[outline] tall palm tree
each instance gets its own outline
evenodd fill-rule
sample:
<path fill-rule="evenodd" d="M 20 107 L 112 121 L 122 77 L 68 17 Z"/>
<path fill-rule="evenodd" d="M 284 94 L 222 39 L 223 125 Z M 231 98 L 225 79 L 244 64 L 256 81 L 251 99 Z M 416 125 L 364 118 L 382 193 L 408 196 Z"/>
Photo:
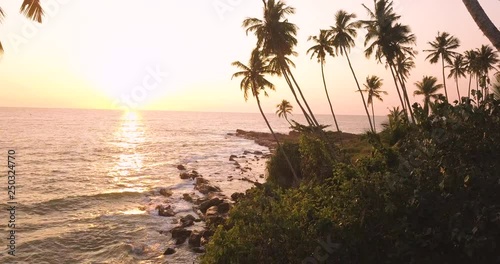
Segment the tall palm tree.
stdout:
<path fill-rule="evenodd" d="M 464 52 L 464 58 L 465 60 L 467 73 L 469 74 L 468 99 L 469 98 L 470 99 L 471 93 L 471 89 L 472 77 L 476 77 L 477 80 L 479 75 L 477 56 L 478 57 L 477 51 L 472 49 Z"/>
<path fill-rule="evenodd" d="M 455 80 L 457 92 L 459 100 L 460 103 L 461 101 L 461 97 L 458 83 L 458 79 L 461 77 L 466 77 L 466 75 L 467 69 L 465 60 L 463 55 L 459 54 L 457 54 L 454 59 L 452 63 L 446 67 L 450 68 L 450 72 L 448 76 L 448 78 L 449 78 L 453 77 Z"/>
<path fill-rule="evenodd" d="M 371 20 L 362 21 L 367 32 L 365 36 L 365 55 L 368 59 L 373 53 L 377 62 L 382 63 L 384 58 L 386 64 L 390 69 L 393 79 L 400 101 L 403 110 L 407 119 L 409 113 L 414 123 L 413 113 L 405 85 L 402 81 L 403 79 L 401 75 L 398 71 L 397 63 L 398 59 L 402 61 L 406 58 L 410 58 L 415 57 L 416 53 L 411 46 L 416 44 L 416 37 L 411 32 L 409 27 L 398 22 L 400 16 L 395 13 L 393 9 L 393 2 L 385 0 L 374 1 L 375 6 L 373 11 L 363 4 L 364 8 L 368 11 Z"/>
<path fill-rule="evenodd" d="M 329 44 L 328 33 L 324 30 L 320 30 L 320 34 L 317 36 L 311 36 L 307 39 L 312 41 L 316 44 L 307 50 L 307 54 L 311 53 L 311 60 L 315 55 L 321 66 L 321 73 L 325 91 L 330 108 L 334 121 L 337 131 L 341 132 L 340 131 L 337 121 L 329 95 L 326 83 L 324 71 L 324 65 L 326 62 L 326 56 L 329 55 L 333 56 L 333 48 Z"/>
<path fill-rule="evenodd" d="M 495 65 L 500 61 L 498 57 L 498 53 L 489 46 L 487 45 L 482 45 L 481 48 L 477 49 L 477 59 L 476 63 L 477 69 L 479 74 L 481 86 L 484 95 L 487 95 L 488 91 L 487 90 L 487 86 L 490 82 L 489 73 L 492 70 L 496 69 Z"/>
<path fill-rule="evenodd" d="M 376 76 L 370 76 L 366 77 L 366 84 L 364 84 L 365 89 L 362 91 L 367 93 L 368 94 L 367 105 L 371 105 L 372 111 L 372 118 L 374 126 L 375 128 L 376 121 L 375 123 L 374 105 L 373 98 L 377 99 L 381 101 L 383 101 L 381 94 L 387 95 L 388 93 L 385 91 L 381 90 L 381 88 L 383 84 L 383 80 Z"/>
<path fill-rule="evenodd" d="M 38 22 L 39 23 L 43 22 L 42 21 L 42 17 L 44 13 L 40 3 L 40 0 L 23 0 L 23 2 L 19 11 L 23 14 L 28 18 Z M 1 8 L 0 9 L 0 22 L 4 19 L 5 15 L 5 14 Z M 4 50 L 2 45 L 0 41 L 0 55 L 3 54 Z"/>
<path fill-rule="evenodd" d="M 424 111 L 428 117 L 429 113 L 429 109 L 431 104 L 432 104 L 431 99 L 438 99 L 439 97 L 438 93 L 436 92 L 444 86 L 441 84 L 437 84 L 437 78 L 432 76 L 424 76 L 422 80 L 415 83 L 417 89 L 418 90 L 414 91 L 414 95 L 420 95 L 424 96 Z"/>
<path fill-rule="evenodd" d="M 366 102 L 356 75 L 349 57 L 349 53 L 351 48 L 355 46 L 355 42 L 354 39 L 357 35 L 357 29 L 359 29 L 361 25 L 358 21 L 351 21 L 356 18 L 356 15 L 352 13 L 348 13 L 343 10 L 339 10 L 335 15 L 335 26 L 331 26 L 328 32 L 330 45 L 334 48 L 336 55 L 345 55 L 353 76 L 362 100 L 369 123 L 371 131 L 374 132 L 374 126 L 372 123 Z"/>
<path fill-rule="evenodd" d="M 295 14 L 295 8 L 286 5 L 281 1 L 269 0 L 267 1 L 263 0 L 264 7 L 263 10 L 263 19 L 253 18 L 248 18 L 243 21 L 243 25 L 247 33 L 252 32 L 257 36 L 257 47 L 262 49 L 263 55 L 267 57 L 275 56 L 275 67 L 279 67 L 280 72 L 284 77 L 297 103 L 311 126 L 319 126 L 319 125 L 300 88 L 292 73 L 288 63 L 287 56 L 296 54 L 293 49 L 297 44 L 296 33 L 297 35 L 297 26 L 287 20 L 287 15 Z M 307 111 L 303 107 L 295 91 L 294 84 L 306 107 Z"/>
<path fill-rule="evenodd" d="M 259 97 L 261 91 L 266 97 L 267 95 L 266 88 L 273 90 L 275 89 L 274 85 L 265 78 L 265 75 L 272 75 L 277 73 L 269 66 L 269 61 L 264 57 L 258 49 L 255 49 L 252 53 L 248 66 L 238 61 L 233 62 L 232 65 L 240 69 L 240 71 L 233 74 L 232 78 L 243 77 L 243 78 L 240 84 L 240 88 L 244 93 L 245 100 L 247 100 L 249 91 L 251 92 L 253 97 L 255 97 L 260 112 L 276 142 L 278 147 L 284 156 L 297 184 L 299 180 L 295 171 L 288 157 L 281 146 L 281 145 L 268 120 L 262 109 Z"/>
<path fill-rule="evenodd" d="M 283 101 L 275 106 L 277 107 L 276 113 L 280 119 L 282 116 L 290 125 L 291 126 L 292 126 L 291 122 L 288 119 L 288 114 L 291 114 L 293 110 L 293 106 L 291 105 L 289 101 L 285 100 L 281 100 Z"/>
<path fill-rule="evenodd" d="M 433 48 L 429 50 L 424 50 L 424 52 L 430 52 L 426 59 L 427 60 L 428 58 L 431 64 L 437 63 L 440 59 L 442 63 L 442 69 L 443 83 L 445 91 L 446 100 L 448 100 L 448 96 L 446 84 L 445 71 L 445 62 L 448 64 L 452 64 L 452 60 L 458 53 L 452 50 L 457 49 L 460 45 L 460 41 L 455 37 L 446 32 L 439 33 L 438 31 L 438 35 L 433 42 L 427 42 Z"/>
<path fill-rule="evenodd" d="M 500 52 L 500 31 L 490 19 L 483 9 L 480 4 L 477 0 L 463 0 L 463 2 L 472 17 L 480 29 L 496 48 Z"/>

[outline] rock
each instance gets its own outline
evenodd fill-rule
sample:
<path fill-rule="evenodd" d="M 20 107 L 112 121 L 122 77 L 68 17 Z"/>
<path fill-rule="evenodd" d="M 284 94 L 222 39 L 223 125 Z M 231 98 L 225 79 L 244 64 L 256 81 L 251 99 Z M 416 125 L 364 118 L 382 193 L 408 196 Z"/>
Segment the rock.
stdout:
<path fill-rule="evenodd" d="M 198 172 L 196 170 L 192 170 L 191 175 L 191 176 L 193 179 L 199 177 L 200 176 Z"/>
<path fill-rule="evenodd" d="M 199 205 L 204 202 L 208 200 L 208 198 L 204 197 L 202 197 L 195 200 L 197 201 L 193 202 L 197 205 Z"/>
<path fill-rule="evenodd" d="M 237 202 L 246 195 L 243 193 L 236 192 L 231 195 L 231 199 L 236 202 Z"/>
<path fill-rule="evenodd" d="M 260 174 L 259 176 L 260 178 L 264 178 L 264 174 Z"/>
<path fill-rule="evenodd" d="M 172 248 L 167 248 L 165 252 L 164 251 L 164 255 L 171 255 L 177 252 L 176 251 L 176 250 Z"/>
<path fill-rule="evenodd" d="M 217 206 L 218 212 L 218 213 L 223 214 L 227 213 L 227 211 L 228 213 L 231 207 L 231 204 L 227 202 L 224 202 L 222 203 Z"/>
<path fill-rule="evenodd" d="M 180 219 L 181 225 L 183 227 L 188 227 L 194 225 L 194 220 L 195 222 L 196 218 L 190 214 L 189 214 L 185 216 Z"/>
<path fill-rule="evenodd" d="M 188 244 L 192 247 L 200 247 L 201 245 L 201 243 L 202 233 L 198 231 L 193 231 L 190 236 L 188 242 Z"/>
<path fill-rule="evenodd" d="M 191 194 L 185 193 L 184 192 L 183 197 L 182 199 L 188 202 L 193 202 L 193 198 L 189 195 Z"/>
<path fill-rule="evenodd" d="M 229 160 L 230 161 L 236 161 L 234 159 L 238 157 L 235 155 L 230 155 Z"/>
<path fill-rule="evenodd" d="M 175 213 L 171 207 L 169 206 L 165 207 L 162 205 L 160 205 L 155 208 L 158 210 L 158 215 L 161 216 L 170 217 L 175 215 Z"/>
<path fill-rule="evenodd" d="M 207 194 L 213 192 L 218 192 L 222 191 L 218 187 L 207 184 L 200 184 L 202 185 L 198 185 L 194 188 L 196 189 L 201 193 L 206 195 Z"/>
<path fill-rule="evenodd" d="M 188 173 L 184 172 L 180 174 L 180 178 L 184 180 L 192 178 L 190 177 L 192 176 Z"/>
<path fill-rule="evenodd" d="M 178 165 L 177 168 L 179 170 L 186 170 L 185 166 L 181 165 Z"/>
<path fill-rule="evenodd" d="M 256 155 L 263 155 L 263 152 L 261 151 L 254 151 L 253 154 Z"/>
<path fill-rule="evenodd" d="M 203 178 L 196 178 L 195 183 L 195 185 L 207 184 L 208 182 L 209 181 Z"/>
<path fill-rule="evenodd" d="M 161 188 L 159 192 L 162 195 L 166 197 L 169 197 L 173 195 L 173 192 L 171 190 L 163 188 Z"/>
<path fill-rule="evenodd" d="M 190 236 L 192 231 L 186 229 L 182 227 L 176 227 L 170 231 L 172 235 L 172 238 L 176 240 L 176 245 L 183 244 Z"/>
<path fill-rule="evenodd" d="M 218 207 L 216 206 L 211 206 L 211 207 L 207 209 L 205 214 L 207 218 L 214 217 L 214 216 L 218 216 Z"/>
<path fill-rule="evenodd" d="M 196 253 L 201 253 L 199 254 L 204 253 L 206 252 L 206 251 L 204 247 L 196 247 L 192 248 L 192 251 Z"/>
<path fill-rule="evenodd" d="M 245 155 L 252 154 L 252 152 L 245 150 L 243 154 Z"/>
<path fill-rule="evenodd" d="M 201 203 L 199 206 L 200 211 L 202 211 L 202 213 L 206 213 L 206 212 L 209 208 L 213 206 L 217 206 L 222 203 L 222 200 L 221 200 L 217 197 L 211 199 Z"/>

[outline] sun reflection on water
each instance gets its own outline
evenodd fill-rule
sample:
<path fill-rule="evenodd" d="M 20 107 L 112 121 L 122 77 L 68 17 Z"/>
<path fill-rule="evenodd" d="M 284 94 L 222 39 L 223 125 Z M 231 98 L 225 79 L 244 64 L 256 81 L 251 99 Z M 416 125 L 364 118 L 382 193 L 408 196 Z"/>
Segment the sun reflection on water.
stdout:
<path fill-rule="evenodd" d="M 144 166 L 143 167 L 144 154 L 141 153 L 139 149 L 141 145 L 145 140 L 144 135 L 144 129 L 140 115 L 136 112 L 126 112 L 121 117 L 119 126 L 114 134 L 114 138 L 113 143 L 116 153 L 120 153 L 116 157 L 117 160 L 115 165 L 108 174 L 108 176 L 113 177 L 112 182 L 122 190 L 120 191 L 132 191 L 130 190 L 142 191 L 143 187 L 136 185 L 140 181 L 138 176 L 141 176 L 141 172 Z"/>

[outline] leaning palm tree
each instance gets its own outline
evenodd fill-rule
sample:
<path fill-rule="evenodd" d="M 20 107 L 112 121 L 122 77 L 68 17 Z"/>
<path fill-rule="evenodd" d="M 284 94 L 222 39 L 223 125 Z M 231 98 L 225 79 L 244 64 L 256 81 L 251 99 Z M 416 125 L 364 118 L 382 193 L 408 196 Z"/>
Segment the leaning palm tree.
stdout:
<path fill-rule="evenodd" d="M 416 37 L 411 32 L 409 27 L 398 22 L 400 16 L 395 13 L 393 9 L 393 2 L 385 0 L 374 1 L 375 6 L 373 11 L 363 4 L 371 19 L 362 22 L 367 32 L 365 36 L 365 55 L 368 59 L 373 53 L 378 63 L 385 63 L 390 69 L 399 99 L 407 120 L 408 120 L 408 112 L 414 123 L 413 113 L 406 88 L 404 84 L 402 75 L 407 74 L 399 72 L 398 61 L 402 62 L 407 58 L 413 58 L 417 54 L 411 46 L 416 44 Z"/>
<path fill-rule="evenodd" d="M 490 19 L 477 0 L 462 0 L 468 11 L 480 29 L 496 48 L 500 52 L 500 31 Z"/>
<path fill-rule="evenodd" d="M 240 69 L 240 71 L 233 74 L 232 78 L 239 77 L 243 77 L 243 78 L 240 84 L 240 88 L 244 93 L 245 100 L 247 100 L 250 91 L 255 98 L 260 112 L 276 142 L 278 148 L 282 153 L 293 175 L 295 181 L 297 184 L 299 180 L 295 171 L 288 157 L 281 146 L 281 145 L 268 120 L 262 109 L 259 96 L 262 93 L 267 96 L 266 88 L 273 90 L 275 89 L 274 85 L 265 78 L 265 75 L 274 75 L 278 73 L 269 66 L 269 61 L 264 57 L 258 49 L 255 49 L 252 53 L 248 66 L 238 61 L 232 63 L 232 65 Z"/>
<path fill-rule="evenodd" d="M 351 48 L 355 46 L 355 42 L 354 39 L 357 35 L 357 29 L 359 29 L 361 25 L 358 21 L 351 21 L 356 18 L 356 14 L 348 13 L 343 10 L 339 10 L 335 15 L 335 26 L 331 26 L 328 31 L 330 44 L 334 49 L 336 55 L 345 55 L 353 76 L 362 100 L 369 123 L 371 131 L 374 132 L 374 126 L 372 123 L 366 102 L 356 75 L 349 57 L 349 53 Z"/>
<path fill-rule="evenodd" d="M 439 33 L 438 31 L 438 35 L 433 42 L 427 42 L 433 48 L 429 50 L 424 50 L 424 52 L 429 52 L 429 54 L 426 58 L 426 60 L 429 59 L 430 63 L 434 64 L 441 60 L 442 64 L 442 69 L 443 83 L 445 92 L 446 100 L 448 100 L 448 96 L 446 84 L 445 71 L 445 62 L 452 65 L 452 60 L 458 53 L 452 50 L 457 49 L 460 45 L 460 41 L 455 37 L 446 32 Z"/>
<path fill-rule="evenodd" d="M 321 70 L 322 78 L 326 95 L 330 108 L 334 121 L 337 131 L 341 132 L 340 131 L 337 121 L 329 95 L 326 83 L 324 71 L 324 64 L 326 63 L 326 59 L 327 55 L 333 56 L 333 48 L 329 44 L 328 36 L 328 32 L 324 30 L 320 30 L 320 34 L 317 36 L 311 36 L 307 39 L 312 41 L 316 44 L 309 49 L 308 49 L 307 53 L 311 53 L 311 60 L 315 55 L 321 66 Z"/>
<path fill-rule="evenodd" d="M 38 22 L 39 23 L 43 22 L 42 21 L 42 17 L 44 13 L 40 3 L 40 0 L 23 0 L 23 2 L 19 11 L 23 14 L 28 18 Z M 0 9 L 0 22 L 2 21 L 5 15 L 5 14 L 1 8 Z M 0 55 L 4 52 L 3 47 L 0 41 Z"/>
<path fill-rule="evenodd" d="M 296 55 L 294 48 L 297 44 L 296 33 L 297 35 L 297 26 L 289 22 L 286 16 L 295 13 L 295 8 L 286 5 L 281 1 L 269 0 L 267 1 L 263 0 L 264 5 L 263 12 L 263 19 L 253 18 L 248 18 L 243 21 L 243 27 L 246 28 L 246 33 L 253 32 L 257 38 L 257 47 L 261 49 L 264 56 L 268 57 L 275 56 L 275 60 L 274 64 L 279 70 L 285 79 L 298 105 L 301 109 L 309 124 L 313 126 L 319 126 L 319 125 L 300 88 L 291 71 L 287 56 L 292 55 Z M 298 92 L 308 111 L 306 111 L 299 99 L 295 91 L 294 84 Z"/>
<path fill-rule="evenodd" d="M 453 77 L 455 80 L 457 92 L 459 100 L 460 103 L 461 101 L 461 97 L 458 83 L 458 79 L 461 77 L 466 77 L 466 75 L 467 69 L 465 60 L 463 55 L 460 54 L 456 55 L 452 63 L 446 67 L 450 68 L 450 74 L 449 72 L 448 78 L 449 78 Z"/>
<path fill-rule="evenodd" d="M 367 77 L 366 78 L 366 84 L 364 84 L 365 89 L 363 90 L 362 91 L 368 94 L 367 103 L 369 105 L 371 105 L 372 111 L 372 118 L 374 126 L 375 128 L 376 121 L 375 123 L 374 105 L 373 98 L 377 99 L 381 101 L 383 101 L 381 94 L 387 95 L 388 93 L 385 91 L 381 90 L 381 88 L 383 84 L 383 80 L 376 76 L 369 76 Z"/>
<path fill-rule="evenodd" d="M 276 113 L 280 119 L 281 118 L 283 117 L 290 125 L 291 126 L 293 126 L 289 120 L 288 119 L 288 114 L 291 114 L 293 110 L 293 106 L 291 105 L 289 101 L 285 100 L 281 100 L 283 101 L 275 106 L 277 107 Z"/>
<path fill-rule="evenodd" d="M 436 92 L 444 86 L 441 84 L 437 84 L 437 78 L 432 76 L 424 76 L 422 80 L 415 83 L 417 89 L 418 90 L 414 91 L 414 95 L 420 95 L 424 96 L 424 111 L 428 117 L 429 113 L 429 109 L 431 105 L 432 104 L 431 99 L 435 99 L 435 100 L 439 98 L 439 94 Z"/>

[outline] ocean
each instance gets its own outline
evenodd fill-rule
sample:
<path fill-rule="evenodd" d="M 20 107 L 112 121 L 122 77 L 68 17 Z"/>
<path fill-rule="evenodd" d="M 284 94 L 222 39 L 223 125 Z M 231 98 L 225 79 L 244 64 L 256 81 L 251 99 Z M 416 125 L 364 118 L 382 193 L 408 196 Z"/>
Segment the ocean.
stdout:
<path fill-rule="evenodd" d="M 245 151 L 259 151 L 269 153 L 268 149 L 248 140 L 229 135 L 238 129 L 268 132 L 267 128 L 260 114 L 242 113 L 214 113 L 147 111 L 132 113 L 108 110 L 46 109 L 26 108 L 0 108 L 0 158 L 4 160 L 0 185 L 0 201 L 3 207 L 0 213 L 0 263 L 196 263 L 196 254 L 191 252 L 187 246 L 181 246 L 174 255 L 163 256 L 165 249 L 173 243 L 168 236 L 160 233 L 176 226 L 174 219 L 191 210 L 192 205 L 181 199 L 183 193 L 193 193 L 193 182 L 179 179 L 177 165 L 182 164 L 190 170 L 195 170 L 220 187 L 226 195 L 249 188 L 252 184 L 239 180 L 243 177 L 261 180 L 264 173 L 265 160 L 248 160 L 250 171 L 244 172 L 237 170 L 229 159 L 230 154 L 241 155 Z M 363 133 L 368 127 L 366 116 L 338 116 L 339 126 L 344 132 Z M 15 194 L 12 200 L 8 197 L 8 150 L 15 151 Z M 8 225 L 13 215 L 6 209 L 15 204 L 15 257 L 8 254 L 9 246 L 12 242 Z M 178 214 L 174 217 L 159 217 L 155 208 L 161 204 L 171 204 Z M 288 123 L 269 113 L 268 118 L 277 132 L 288 132 Z M 332 124 L 332 116 L 318 115 L 319 123 Z M 174 194 L 168 198 L 159 193 L 162 188 L 170 189 Z M 378 117 L 378 122 L 384 121 L 385 117 Z"/>

